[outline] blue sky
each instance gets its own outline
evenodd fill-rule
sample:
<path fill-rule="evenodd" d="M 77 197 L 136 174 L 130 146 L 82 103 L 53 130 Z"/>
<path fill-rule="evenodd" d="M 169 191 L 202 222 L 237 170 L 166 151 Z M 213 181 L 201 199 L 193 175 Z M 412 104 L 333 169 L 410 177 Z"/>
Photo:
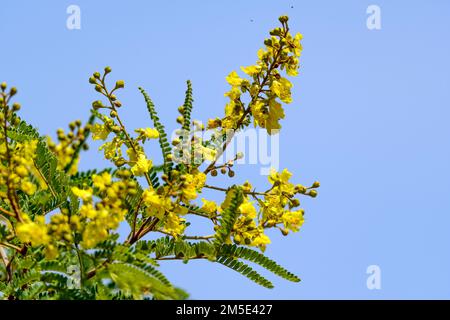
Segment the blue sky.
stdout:
<path fill-rule="evenodd" d="M 421 1 L 347 1 L 133 1 L 123 2 L 101 1 L 2 1 L 0 12 L 0 36 L 3 40 L 0 58 L 0 79 L 18 87 L 23 108 L 22 115 L 46 134 L 53 134 L 56 129 L 77 118 L 87 119 L 90 103 L 98 97 L 87 80 L 91 73 L 109 64 L 113 69 L 112 78 L 126 80 L 126 90 L 122 92 L 123 115 L 128 127 L 144 127 L 149 123 L 144 104 L 136 87 L 143 86 L 149 91 L 169 129 L 175 128 L 176 109 L 183 101 L 186 80 L 191 78 L 194 88 L 195 118 L 204 120 L 222 114 L 227 86 L 224 78 L 230 71 L 255 62 L 256 53 L 268 31 L 275 26 L 279 15 L 289 14 L 291 29 L 304 34 L 301 74 L 294 81 L 294 103 L 288 105 L 281 135 L 280 165 L 294 171 L 294 181 L 307 184 L 319 179 L 322 185 L 318 198 L 303 200 L 307 220 L 300 233 L 284 238 L 274 235 L 267 254 L 302 278 L 301 284 L 289 283 L 263 271 L 275 284 L 275 289 L 265 289 L 221 266 L 194 260 L 187 265 L 169 261 L 161 267 L 173 282 L 189 291 L 192 298 L 311 299 L 450 298 L 450 169 L 450 125 L 450 43 L 450 2 L 445 0 Z M 266 177 L 260 176 L 258 165 L 248 165 L 237 168 L 238 181 L 249 179 L 256 185 L 267 186 Z M 366 9 L 371 3 L 381 7 L 382 30 L 368 30 L 366 26 Z M 68 30 L 66 9 L 71 3 L 81 7 L 81 30 Z M 366 268 L 374 264 L 381 267 L 381 290 L 368 290 Z M 83 169 L 107 165 L 94 149 L 84 155 L 81 165 Z"/>

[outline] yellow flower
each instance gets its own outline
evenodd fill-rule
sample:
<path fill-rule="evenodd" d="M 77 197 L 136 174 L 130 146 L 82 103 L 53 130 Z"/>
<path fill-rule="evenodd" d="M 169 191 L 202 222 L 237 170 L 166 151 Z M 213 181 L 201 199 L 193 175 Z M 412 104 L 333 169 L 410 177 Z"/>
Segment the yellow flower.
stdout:
<path fill-rule="evenodd" d="M 141 153 L 141 155 L 140 153 L 136 162 L 132 167 L 131 170 L 133 174 L 137 176 L 141 176 L 148 172 L 152 166 L 152 161 L 146 158 L 145 154 Z"/>
<path fill-rule="evenodd" d="M 239 77 L 239 75 L 235 72 L 237 71 L 233 71 L 226 77 L 226 81 L 232 86 L 240 86 L 242 83 L 243 79 Z"/>
<path fill-rule="evenodd" d="M 201 209 L 206 212 L 209 213 L 215 213 L 217 209 L 217 205 L 214 201 L 210 201 L 203 198 L 201 199 L 203 204 L 203 205 Z"/>
<path fill-rule="evenodd" d="M 100 146 L 99 150 L 103 150 L 106 159 L 112 159 L 118 157 L 120 157 L 122 153 L 121 149 L 122 141 L 121 141 L 116 137 L 110 142 L 106 142 L 101 146 Z"/>
<path fill-rule="evenodd" d="M 239 210 L 243 215 L 253 219 L 255 218 L 257 213 L 255 208 L 252 203 L 247 201 L 248 202 L 245 202 L 239 206 Z"/>
<path fill-rule="evenodd" d="M 147 138 L 148 139 L 157 139 L 159 136 L 159 131 L 153 128 L 141 128 L 139 129 L 134 130 L 138 133 L 143 137 Z"/>
<path fill-rule="evenodd" d="M 83 204 L 80 208 L 80 215 L 85 218 L 91 219 L 95 219 L 97 215 L 97 211 L 96 210 L 91 203 L 87 204 Z"/>
<path fill-rule="evenodd" d="M 164 228 L 165 231 L 172 234 L 172 235 L 176 237 L 182 234 L 183 233 L 185 228 L 186 228 L 185 219 L 181 218 L 174 213 L 173 212 L 169 212 L 165 221 Z"/>
<path fill-rule="evenodd" d="M 166 210 L 170 205 L 170 200 L 164 197 L 159 195 L 152 189 L 145 189 L 142 196 L 143 202 L 148 208 L 148 210 L 147 210 L 150 215 L 155 216 L 161 219 L 164 215 Z"/>
<path fill-rule="evenodd" d="M 100 175 L 94 174 L 92 177 L 93 185 L 102 191 L 106 189 L 106 187 L 110 185 L 112 181 L 112 177 L 110 173 L 106 172 L 104 172 Z"/>
<path fill-rule="evenodd" d="M 303 225 L 304 221 L 304 215 L 303 217 L 304 212 L 303 210 L 299 210 L 297 211 L 289 211 L 284 213 L 282 217 L 283 223 L 286 228 L 295 232 L 299 231 L 300 227 Z"/>
<path fill-rule="evenodd" d="M 28 215 L 24 214 L 23 217 L 24 222 L 18 224 L 16 230 L 17 235 L 21 241 L 26 242 L 30 242 L 33 246 L 37 246 L 49 243 L 50 239 L 49 235 L 46 233 L 48 232 L 47 227 L 45 223 L 45 216 L 37 216 L 34 222 L 30 219 Z"/>
<path fill-rule="evenodd" d="M 270 238 L 262 232 L 253 240 L 252 245 L 260 247 L 261 250 L 264 251 L 266 247 L 266 245 L 271 243 Z"/>
<path fill-rule="evenodd" d="M 292 175 L 293 174 L 286 169 L 285 169 L 280 173 L 279 173 L 274 169 L 272 168 L 268 177 L 269 182 L 272 184 L 273 184 L 276 182 L 278 182 L 282 184 L 288 182 Z"/>
<path fill-rule="evenodd" d="M 271 91 L 277 96 L 284 102 L 287 103 L 291 103 L 292 101 L 291 93 L 292 83 L 288 80 L 285 78 L 281 78 L 278 80 L 274 80 L 272 83 L 271 87 Z"/>
<path fill-rule="evenodd" d="M 75 195 L 80 198 L 85 202 L 87 202 L 91 200 L 92 198 L 93 192 L 92 194 L 92 189 L 90 188 L 83 190 L 85 189 L 80 189 L 77 187 L 72 187 L 72 189 L 71 189 L 74 194 Z"/>
<path fill-rule="evenodd" d="M 253 65 L 251 66 L 245 67 L 241 67 L 241 70 L 248 75 L 252 76 L 261 72 L 261 66 L 257 65 Z"/>
<path fill-rule="evenodd" d="M 101 124 L 95 123 L 92 127 L 91 131 L 92 133 L 92 139 L 95 140 L 106 140 L 110 132 L 106 126 Z"/>
<path fill-rule="evenodd" d="M 22 180 L 21 185 L 20 187 L 22 191 L 23 191 L 29 195 L 30 195 L 34 194 L 36 190 L 36 186 L 31 182 L 27 180 Z"/>

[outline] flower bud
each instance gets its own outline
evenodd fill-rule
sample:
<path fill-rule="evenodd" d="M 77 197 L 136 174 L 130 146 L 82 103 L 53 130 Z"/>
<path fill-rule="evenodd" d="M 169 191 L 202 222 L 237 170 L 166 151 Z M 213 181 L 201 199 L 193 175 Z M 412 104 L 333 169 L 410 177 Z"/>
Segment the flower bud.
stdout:
<path fill-rule="evenodd" d="M 211 176 L 217 176 L 217 174 L 218 174 L 216 169 L 213 169 L 211 172 Z"/>
<path fill-rule="evenodd" d="M 19 103 L 15 102 L 12 106 L 12 110 L 15 112 L 20 110 L 21 106 Z"/>
<path fill-rule="evenodd" d="M 111 118 L 113 118 L 117 117 L 117 112 L 114 110 L 113 109 L 110 113 Z"/>
<path fill-rule="evenodd" d="M 123 105 L 122 104 L 121 102 L 117 100 L 118 101 L 114 101 L 114 106 L 118 108 L 119 108 Z"/>
<path fill-rule="evenodd" d="M 176 120 L 178 122 L 176 123 L 183 124 L 184 120 L 184 117 L 183 116 L 179 116 L 179 118 L 178 116 Z"/>
<path fill-rule="evenodd" d="M 243 159 L 244 157 L 244 156 L 243 152 L 238 152 L 236 155 L 236 159 Z"/>
<path fill-rule="evenodd" d="M 105 74 L 107 74 L 111 72 L 112 71 L 111 67 L 108 66 L 104 68 Z"/>
<path fill-rule="evenodd" d="M 12 87 L 10 90 L 10 96 L 14 96 L 17 92 L 17 88 L 16 87 Z"/>
<path fill-rule="evenodd" d="M 94 84 L 98 83 L 96 82 L 96 78 L 92 76 L 89 78 L 89 83 Z"/>
<path fill-rule="evenodd" d="M 312 188 L 319 188 L 320 186 L 320 182 L 319 181 L 315 181 L 311 187 Z"/>
<path fill-rule="evenodd" d="M 114 162 L 117 167 L 119 167 L 123 166 L 126 162 L 127 161 L 123 158 L 119 158 L 114 161 Z"/>
<path fill-rule="evenodd" d="M 124 88 L 125 85 L 124 80 L 118 80 L 116 83 L 115 89 Z"/>
<path fill-rule="evenodd" d="M 7 87 L 7 83 L 6 82 L 2 82 L 0 85 L 0 87 L 2 91 L 5 91 Z"/>
<path fill-rule="evenodd" d="M 229 170 L 228 175 L 230 178 L 234 177 L 235 176 L 235 172 L 231 170 Z"/>
<path fill-rule="evenodd" d="M 226 174 L 227 170 L 225 167 L 222 167 L 220 171 L 222 174 Z"/>
<path fill-rule="evenodd" d="M 308 195 L 313 198 L 315 198 L 317 196 L 318 192 L 315 190 L 310 190 L 307 195 Z"/>
<path fill-rule="evenodd" d="M 97 100 L 92 103 L 92 107 L 96 110 L 104 107 L 103 103 L 101 102 L 103 101 Z"/>
<path fill-rule="evenodd" d="M 101 76 L 99 72 L 95 72 L 93 75 L 94 78 L 96 79 L 100 79 L 100 75 Z"/>
<path fill-rule="evenodd" d="M 287 22 L 289 18 L 287 17 L 289 16 L 284 15 L 282 16 L 280 16 L 279 19 L 280 22 L 283 23 Z"/>
<path fill-rule="evenodd" d="M 102 91 L 102 87 L 100 85 L 96 85 L 95 88 L 95 89 L 97 92 L 101 92 Z"/>
<path fill-rule="evenodd" d="M 297 199 L 292 199 L 291 202 L 291 206 L 294 207 L 298 207 L 300 205 L 300 201 Z"/>

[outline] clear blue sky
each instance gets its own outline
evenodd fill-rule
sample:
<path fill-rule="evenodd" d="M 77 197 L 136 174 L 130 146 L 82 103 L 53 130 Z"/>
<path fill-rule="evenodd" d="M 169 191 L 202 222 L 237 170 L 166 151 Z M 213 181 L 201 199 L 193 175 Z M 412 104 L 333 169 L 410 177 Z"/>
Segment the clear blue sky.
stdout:
<path fill-rule="evenodd" d="M 126 1 L 1 1 L 0 8 L 0 36 L 2 43 L 0 58 L 0 79 L 18 87 L 23 116 L 48 135 L 76 118 L 87 119 L 90 103 L 98 97 L 86 80 L 92 72 L 110 64 L 114 78 L 126 80 L 126 89 L 122 95 L 124 117 L 129 127 L 142 127 L 149 123 L 142 99 L 136 87 L 142 85 L 149 91 L 169 128 L 175 128 L 176 109 L 182 102 L 187 78 L 193 81 L 195 100 L 195 118 L 205 119 L 222 113 L 227 87 L 224 77 L 232 70 L 255 62 L 255 55 L 269 29 L 277 25 L 277 16 L 287 13 L 291 19 L 291 29 L 304 33 L 301 75 L 294 82 L 294 103 L 286 107 L 287 116 L 281 135 L 281 165 L 295 173 L 293 180 L 307 184 L 317 179 L 322 183 L 318 199 L 303 201 L 308 218 L 301 232 L 286 238 L 275 237 L 266 253 L 303 278 L 301 284 L 293 284 L 266 273 L 276 286 L 273 290 L 264 289 L 224 267 L 206 262 L 193 261 L 187 265 L 170 261 L 162 267 L 174 283 L 188 290 L 193 298 L 307 299 L 314 298 L 450 298 L 450 102 L 450 1 L 397 1 L 366 0 L 340 1 Z M 371 3 L 381 6 L 382 30 L 370 31 L 366 28 L 366 9 Z M 366 289 L 366 267 L 374 263 L 382 269 L 382 290 Z M 81 30 L 66 30 L 66 9 L 71 3 L 81 7 Z M 258 185 L 266 186 L 266 178 L 259 175 L 258 166 L 241 166 L 236 172 Z M 106 165 L 99 154 L 91 150 L 82 161 L 82 169 Z"/>

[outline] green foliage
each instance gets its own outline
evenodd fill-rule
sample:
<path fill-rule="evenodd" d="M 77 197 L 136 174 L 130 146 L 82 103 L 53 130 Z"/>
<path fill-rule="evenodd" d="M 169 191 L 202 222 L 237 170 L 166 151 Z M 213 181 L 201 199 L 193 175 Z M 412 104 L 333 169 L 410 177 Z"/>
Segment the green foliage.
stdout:
<path fill-rule="evenodd" d="M 234 245 L 223 245 L 220 250 L 219 255 L 223 258 L 232 257 L 239 258 L 247 260 L 257 264 L 261 266 L 279 276 L 287 280 L 294 282 L 299 282 L 300 278 L 285 269 L 272 260 L 261 253 L 251 249 L 245 247 Z"/>
<path fill-rule="evenodd" d="M 144 97 L 150 117 L 154 124 L 155 129 L 159 131 L 159 142 L 162 152 L 164 164 L 164 173 L 168 175 L 173 167 L 173 163 L 171 159 L 172 155 L 172 150 L 166 134 L 164 126 L 161 123 L 154 105 L 150 97 L 143 88 L 139 88 L 139 89 Z"/>
<path fill-rule="evenodd" d="M 54 154 L 50 151 L 44 138 L 40 136 L 37 130 L 22 120 L 19 125 L 9 131 L 8 134 L 10 138 L 18 142 L 23 142 L 37 139 L 38 141 L 36 156 L 34 163 L 35 168 L 43 180 L 44 188 L 31 196 L 26 195 L 22 193 L 20 199 L 21 207 L 27 212 L 32 215 L 44 212 L 50 212 L 60 207 L 66 207 L 68 203 L 68 194 L 69 178 L 65 172 L 57 169 L 58 160 Z"/>
<path fill-rule="evenodd" d="M 191 119 L 191 114 L 193 107 L 192 86 L 191 82 L 189 79 L 187 82 L 187 89 L 185 95 L 185 100 L 183 106 L 183 114 L 182 112 L 183 118 L 183 123 L 182 128 L 185 132 L 189 132 L 190 131 Z"/>
<path fill-rule="evenodd" d="M 219 257 L 217 260 L 218 263 L 222 264 L 235 271 L 245 276 L 256 283 L 264 287 L 268 288 L 272 288 L 274 287 L 272 283 L 250 267 L 244 263 L 235 259 L 227 257 Z"/>
<path fill-rule="evenodd" d="M 228 192 L 227 197 L 231 197 L 231 201 L 229 206 L 225 209 L 220 217 L 219 222 L 219 227 L 215 233 L 215 237 L 214 244 L 218 247 L 228 241 L 233 227 L 240 213 L 239 214 L 238 207 L 242 204 L 243 200 L 243 195 L 242 188 L 238 187 L 232 187 Z"/>

